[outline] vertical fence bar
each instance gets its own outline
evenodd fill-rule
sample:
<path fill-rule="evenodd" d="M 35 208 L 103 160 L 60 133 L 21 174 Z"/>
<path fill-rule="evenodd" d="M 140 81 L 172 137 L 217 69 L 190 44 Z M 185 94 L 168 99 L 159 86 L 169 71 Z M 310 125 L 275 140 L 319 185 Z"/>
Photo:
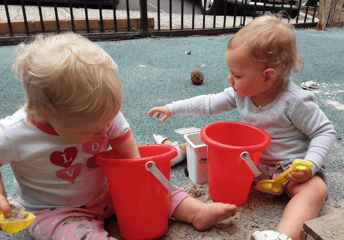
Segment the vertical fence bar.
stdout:
<path fill-rule="evenodd" d="M 255 1 L 254 4 L 254 9 L 253 12 L 254 10 L 253 20 L 256 16 L 257 4 L 257 1 Z"/>
<path fill-rule="evenodd" d="M 290 22 L 291 18 L 291 12 L 285 11 L 283 9 L 283 12 L 286 12 L 288 18 L 288 22 Z M 285 2 L 285 0 L 282 0 L 282 3 L 281 8 L 284 9 L 284 3 L 288 3 L 288 1 Z M 290 6 L 292 4 L 292 0 L 289 0 Z M 283 19 L 283 15 L 282 13 L 282 17 Z"/>
<path fill-rule="evenodd" d="M 169 29 L 172 30 L 172 0 L 169 0 L 169 27 L 170 25 Z"/>
<path fill-rule="evenodd" d="M 238 0 L 235 0 L 234 12 L 233 17 L 234 18 L 233 21 L 233 27 L 235 27 L 236 23 L 237 9 Z"/>
<path fill-rule="evenodd" d="M 206 0 L 202 0 L 204 5 L 202 6 L 204 6 L 203 13 L 203 29 L 205 29 L 205 12 Z"/>
<path fill-rule="evenodd" d="M 117 32 L 117 18 L 116 14 L 117 4 L 116 0 L 113 0 L 113 11 L 114 25 L 114 31 Z"/>
<path fill-rule="evenodd" d="M 148 24 L 147 4 L 147 0 L 140 0 L 140 6 L 141 24 L 141 36 L 146 37 L 150 36 L 149 35 Z"/>
<path fill-rule="evenodd" d="M 8 4 L 7 0 L 4 0 L 4 3 L 6 15 L 8 24 L 9 32 L 10 32 L 10 36 L 13 36 L 13 31 L 11 21 L 9 12 L 8 8 Z"/>
<path fill-rule="evenodd" d="M 37 0 L 39 14 L 41 27 L 43 33 L 45 33 L 45 31 L 43 17 L 41 2 L 41 0 Z"/>
<path fill-rule="evenodd" d="M 312 23 L 314 23 L 315 18 L 318 4 L 318 0 L 316 2 L 315 0 L 314 7 L 314 11 L 313 9 L 314 13 L 313 11 Z"/>
<path fill-rule="evenodd" d="M 247 0 L 245 0 L 244 7 L 244 11 L 243 22 L 242 26 L 245 26 L 246 22 L 247 7 L 247 3 L 248 5 Z"/>
<path fill-rule="evenodd" d="M 26 33 L 27 37 L 28 36 L 30 35 L 29 31 L 28 24 L 27 20 L 25 7 L 24 0 L 21 0 L 22 11 L 23 15 L 24 22 Z"/>
<path fill-rule="evenodd" d="M 226 26 L 226 22 L 227 10 L 227 1 L 225 1 L 224 10 L 224 15 L 223 28 L 227 27 Z"/>
<path fill-rule="evenodd" d="M 218 4 L 218 1 L 215 1 L 215 9 L 213 17 L 213 28 L 216 28 L 216 16 Z"/>
<path fill-rule="evenodd" d="M 192 29 L 196 28 L 195 27 L 195 0 L 193 0 L 192 13 Z"/>
<path fill-rule="evenodd" d="M 90 33 L 89 21 L 88 16 L 87 0 L 84 0 L 84 5 L 85 19 L 86 23 L 87 33 Z"/>
<path fill-rule="evenodd" d="M 184 0 L 181 0 L 181 30 L 183 30 L 184 22 Z"/>
<path fill-rule="evenodd" d="M 298 9 L 296 18 L 296 22 L 297 24 L 299 20 L 299 16 L 301 8 L 301 2 L 303 1 L 299 0 Z"/>
<path fill-rule="evenodd" d="M 103 32 L 104 32 L 103 18 L 102 11 L 102 5 L 101 0 L 98 0 L 99 15 L 100 27 L 100 31 Z"/>
<path fill-rule="evenodd" d="M 289 10 L 289 14 L 290 16 L 293 10 L 292 9 L 292 4 L 293 0 L 290 0 L 290 6 Z M 288 23 L 290 23 L 291 19 L 291 17 L 288 18 Z"/>
<path fill-rule="evenodd" d="M 309 8 L 309 4 L 308 6 L 307 4 L 306 9 L 304 20 L 304 22 L 305 24 L 307 19 Z M 301 10 L 301 9 L 300 8 L 300 10 Z"/>
<path fill-rule="evenodd" d="M 129 4 L 129 0 L 126 0 L 126 5 L 127 19 L 127 29 L 129 32 L 131 27 L 130 24 L 130 15 Z"/>
<path fill-rule="evenodd" d="M 56 0 L 53 0 L 54 7 L 55 17 L 56 22 L 57 32 L 60 33 L 60 29 L 59 20 L 57 6 Z"/>
<path fill-rule="evenodd" d="M 266 9 L 266 1 L 268 0 L 264 0 L 263 13 L 263 15 L 265 15 Z"/>
<path fill-rule="evenodd" d="M 75 26 L 74 19 L 73 10 L 72 1 L 70 0 L 69 1 L 70 15 L 71 17 L 72 31 L 75 32 Z"/>
<path fill-rule="evenodd" d="M 161 26 L 160 17 L 160 0 L 157 0 L 157 10 L 158 24 L 158 31 L 160 31 L 160 24 Z"/>
<path fill-rule="evenodd" d="M 280 0 L 282 1 L 281 8 L 284 9 L 284 5 L 285 1 L 284 3 L 285 0 Z"/>
<path fill-rule="evenodd" d="M 275 6 L 276 0 L 273 0 L 273 2 L 272 13 L 276 13 Z M 283 3 L 283 0 L 282 1 Z"/>

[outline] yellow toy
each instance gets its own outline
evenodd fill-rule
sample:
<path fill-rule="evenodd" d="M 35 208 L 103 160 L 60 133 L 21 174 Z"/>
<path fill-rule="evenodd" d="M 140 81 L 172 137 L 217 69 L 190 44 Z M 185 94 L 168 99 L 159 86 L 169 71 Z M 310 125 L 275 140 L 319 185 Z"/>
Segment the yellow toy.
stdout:
<path fill-rule="evenodd" d="M 35 215 L 29 212 L 25 220 L 14 222 L 6 222 L 2 211 L 0 209 L 0 226 L 3 231 L 10 234 L 17 233 L 22 230 L 29 226 L 29 225 L 35 219 Z M 20 213 L 25 213 L 25 211 L 23 211 Z"/>
<path fill-rule="evenodd" d="M 254 188 L 257 190 L 275 195 L 280 195 L 283 193 L 283 189 L 284 183 L 288 181 L 285 177 L 289 172 L 294 171 L 305 171 L 311 169 L 313 165 L 312 162 L 304 160 L 299 159 L 295 159 L 292 164 L 292 165 L 289 169 L 285 171 L 275 178 L 271 180 L 262 180 L 257 183 Z"/>

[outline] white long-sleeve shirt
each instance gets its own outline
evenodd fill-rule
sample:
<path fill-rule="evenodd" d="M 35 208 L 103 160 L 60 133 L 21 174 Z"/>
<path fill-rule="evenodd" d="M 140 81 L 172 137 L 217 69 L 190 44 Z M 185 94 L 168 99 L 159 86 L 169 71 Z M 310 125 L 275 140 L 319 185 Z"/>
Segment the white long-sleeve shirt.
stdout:
<path fill-rule="evenodd" d="M 273 102 L 264 106 L 255 106 L 250 97 L 241 97 L 231 88 L 227 88 L 223 92 L 216 94 L 203 95 L 188 99 L 174 102 L 167 105 L 171 115 L 210 115 L 230 110 L 237 108 L 244 122 L 248 123 L 261 128 L 267 132 L 271 138 L 271 145 L 261 155 L 260 163 L 269 163 L 289 159 L 296 159 L 298 158 L 308 160 L 313 163 L 312 174 L 315 174 L 324 163 L 327 157 L 334 146 L 336 133 L 332 123 L 326 116 L 316 103 L 315 95 L 311 91 L 304 90 L 290 80 L 283 85 L 280 92 Z"/>

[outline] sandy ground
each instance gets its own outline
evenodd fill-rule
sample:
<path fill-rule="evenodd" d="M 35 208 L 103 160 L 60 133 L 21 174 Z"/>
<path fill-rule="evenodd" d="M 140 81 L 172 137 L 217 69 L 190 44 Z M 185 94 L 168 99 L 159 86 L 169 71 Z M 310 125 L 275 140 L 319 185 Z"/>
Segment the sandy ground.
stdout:
<path fill-rule="evenodd" d="M 252 188 L 249 195 L 247 202 L 243 205 L 239 207 L 236 216 L 232 217 L 217 224 L 207 231 L 201 233 L 192 228 L 190 225 L 171 220 L 167 234 L 160 239 L 215 239 L 219 240 L 223 239 L 240 240 L 249 239 L 252 232 L 259 230 L 273 229 L 277 226 L 286 205 L 289 200 L 286 195 L 276 196 L 270 195 L 257 191 Z M 205 202 L 212 202 L 208 194 L 208 189 L 207 185 L 196 185 L 192 184 L 185 188 L 185 191 L 192 196 Z M 338 204 L 328 203 L 326 202 L 322 208 L 319 216 L 329 214 L 344 208 L 344 202 Z"/>
<path fill-rule="evenodd" d="M 257 230 L 275 229 L 281 217 L 284 209 L 289 199 L 286 195 L 276 196 L 270 195 L 257 191 L 252 188 L 249 195 L 248 199 L 244 205 L 238 207 L 238 211 L 235 216 L 217 223 L 213 227 L 206 231 L 202 232 L 197 231 L 189 224 L 174 220 L 169 220 L 169 228 L 165 235 L 157 239 L 160 240 L 201 240 L 225 240 L 249 240 L 252 233 Z M 191 184 L 183 189 L 192 196 L 204 202 L 212 202 L 209 196 L 207 185 L 201 185 Z M 325 202 L 325 203 L 320 212 L 319 217 L 344 209 L 344 199 L 341 203 Z M 117 239 L 122 240 L 119 234 L 113 234 Z"/>

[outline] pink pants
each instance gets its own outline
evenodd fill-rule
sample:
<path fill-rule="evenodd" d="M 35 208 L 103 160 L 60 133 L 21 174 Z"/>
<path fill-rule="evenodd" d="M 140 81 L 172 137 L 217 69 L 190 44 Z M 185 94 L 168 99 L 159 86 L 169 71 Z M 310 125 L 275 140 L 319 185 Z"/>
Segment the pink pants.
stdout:
<path fill-rule="evenodd" d="M 114 215 L 114 210 L 110 192 L 107 193 L 93 201 L 83 207 L 77 208 L 53 208 L 35 212 L 36 218 L 28 227 L 31 235 L 37 240 L 46 240 L 50 239 L 59 240 L 71 240 L 75 239 L 82 240 L 115 240 L 115 238 L 108 236 L 108 232 L 104 228 L 104 219 L 108 218 Z M 171 217 L 176 208 L 188 195 L 177 187 L 170 196 L 169 215 Z"/>

